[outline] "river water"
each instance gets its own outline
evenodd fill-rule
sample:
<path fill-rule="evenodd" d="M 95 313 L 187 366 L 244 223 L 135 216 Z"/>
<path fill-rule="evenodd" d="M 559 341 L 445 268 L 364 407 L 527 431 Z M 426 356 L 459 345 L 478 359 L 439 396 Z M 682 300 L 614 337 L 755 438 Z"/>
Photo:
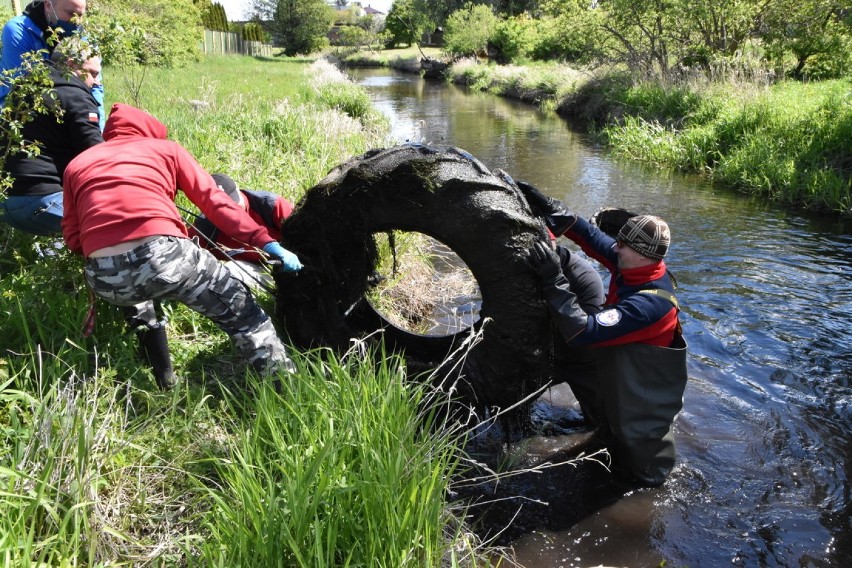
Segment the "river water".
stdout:
<path fill-rule="evenodd" d="M 575 477 L 589 474 L 569 466 L 546 471 L 533 482 L 506 485 L 516 493 L 514 512 L 481 514 L 488 536 L 503 528 L 496 542 L 509 548 L 518 564 L 528 567 L 575 566 L 794 566 L 843 567 L 852 565 L 852 507 L 850 501 L 852 463 L 852 222 L 782 210 L 774 205 L 711 186 L 698 177 L 663 172 L 616 159 L 569 128 L 563 120 L 520 103 L 389 70 L 351 70 L 351 77 L 368 89 L 376 106 L 391 119 L 393 140 L 459 146 L 491 168 L 502 168 L 518 179 L 529 181 L 586 217 L 604 205 L 663 216 L 671 226 L 673 243 L 666 261 L 678 282 L 685 336 L 689 344 L 689 379 L 682 411 L 675 423 L 679 463 L 663 488 L 628 492 L 615 498 L 595 498 L 594 489 L 578 493 Z M 556 387 L 542 402 L 557 410 L 571 396 Z M 538 446 L 558 446 L 558 438 L 538 440 Z M 513 503 L 504 486 L 501 497 Z"/>

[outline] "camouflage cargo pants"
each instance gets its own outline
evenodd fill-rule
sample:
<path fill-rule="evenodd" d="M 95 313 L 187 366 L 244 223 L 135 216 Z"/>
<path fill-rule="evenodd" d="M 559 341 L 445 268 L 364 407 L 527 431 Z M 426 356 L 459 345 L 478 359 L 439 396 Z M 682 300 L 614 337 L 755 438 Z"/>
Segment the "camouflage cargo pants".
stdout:
<path fill-rule="evenodd" d="M 86 259 L 85 278 L 96 295 L 112 304 L 127 307 L 150 301 L 166 299 L 177 300 L 210 319 L 231 337 L 237 350 L 259 372 L 266 374 L 282 369 L 292 370 L 293 365 L 268 316 L 254 300 L 245 285 L 231 275 L 230 271 L 210 253 L 202 249 L 189 239 L 163 236 L 147 242 L 125 253 L 113 256 Z"/>

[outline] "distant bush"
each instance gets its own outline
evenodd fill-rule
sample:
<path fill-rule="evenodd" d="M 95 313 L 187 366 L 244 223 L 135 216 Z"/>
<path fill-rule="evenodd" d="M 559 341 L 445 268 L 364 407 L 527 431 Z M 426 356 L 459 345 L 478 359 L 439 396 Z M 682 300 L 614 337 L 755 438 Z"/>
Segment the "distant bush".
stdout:
<path fill-rule="evenodd" d="M 498 23 L 498 19 L 489 6 L 481 5 L 473 5 L 468 2 L 465 7 L 450 14 L 445 25 L 444 47 L 447 52 L 455 56 L 484 54 L 489 40 Z"/>
<path fill-rule="evenodd" d="M 104 64 L 141 65 L 166 67 L 181 66 L 200 58 L 199 45 L 203 37 L 200 14 L 192 0 L 148 0 L 142 3 L 131 0 L 93 0 L 89 6 L 86 22 L 86 32 L 98 42 Z"/>
<path fill-rule="evenodd" d="M 533 49 L 538 42 L 538 23 L 525 15 L 516 17 L 498 21 L 488 41 L 497 53 L 496 61 L 503 63 L 524 61 L 530 57 Z"/>

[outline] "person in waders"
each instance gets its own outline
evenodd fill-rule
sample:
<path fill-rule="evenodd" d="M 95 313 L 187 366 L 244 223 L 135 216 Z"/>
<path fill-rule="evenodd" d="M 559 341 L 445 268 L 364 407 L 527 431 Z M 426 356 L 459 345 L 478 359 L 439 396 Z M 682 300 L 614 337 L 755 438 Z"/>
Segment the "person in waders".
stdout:
<path fill-rule="evenodd" d="M 284 271 L 297 272 L 303 267 L 297 256 L 284 248 L 260 225 L 215 186 L 215 182 L 185 148 L 167 138 L 167 127 L 149 114 L 132 106 L 116 103 L 112 108 L 104 133 L 104 142 L 81 153 L 68 164 L 64 177 L 64 216 L 62 220 L 63 235 L 68 248 L 86 257 L 84 275 L 94 294 L 114 305 L 129 307 L 147 302 L 153 317 L 153 302 L 165 299 L 177 300 L 210 319 L 231 337 L 237 349 L 260 374 L 269 375 L 282 370 L 292 372 L 295 368 L 269 317 L 255 301 L 247 287 L 233 276 L 211 253 L 202 249 L 190 238 L 174 202 L 178 190 L 230 235 L 280 261 Z M 168 374 L 156 378 L 161 387 L 173 386 L 175 379 L 168 361 Z M 166 338 L 164 333 L 158 337 L 165 344 Z"/>
<path fill-rule="evenodd" d="M 660 486 L 665 480 L 675 465 L 675 447 L 672 424 L 682 405 L 687 378 L 686 344 L 682 336 L 673 281 L 663 260 L 670 246 L 670 228 L 661 218 L 649 215 L 639 215 L 629 218 L 614 238 L 569 210 L 559 201 L 545 196 L 528 184 L 519 184 L 533 212 L 542 217 L 553 234 L 563 235 L 578 244 L 586 254 L 602 263 L 612 274 L 603 310 L 591 315 L 583 310 L 578 300 L 581 290 L 575 290 L 564 274 L 559 256 L 549 243 L 538 242 L 529 251 L 530 262 L 541 278 L 544 297 L 568 348 L 587 348 L 593 362 L 593 372 L 572 374 L 566 378 L 585 415 L 596 427 L 612 458 L 613 471 L 633 483 L 644 486 Z"/>

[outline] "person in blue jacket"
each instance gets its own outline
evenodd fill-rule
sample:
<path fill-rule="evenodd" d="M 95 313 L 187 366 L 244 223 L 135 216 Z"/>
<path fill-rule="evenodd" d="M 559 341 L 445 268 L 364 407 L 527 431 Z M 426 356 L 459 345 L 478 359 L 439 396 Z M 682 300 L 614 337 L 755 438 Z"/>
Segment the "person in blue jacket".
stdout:
<path fill-rule="evenodd" d="M 0 68 L 5 72 L 19 72 L 22 65 L 24 54 L 44 50 L 43 56 L 45 60 L 49 59 L 58 40 L 79 31 L 79 20 L 86 12 L 86 0 L 33 0 L 24 10 L 22 14 L 11 19 L 2 28 L 2 51 L 0 51 Z M 92 88 L 92 94 L 98 104 L 99 126 L 102 131 L 106 120 L 103 108 L 104 92 L 102 83 Z M 4 72 L 4 81 L 0 82 L 0 107 L 4 104 L 11 86 Z M 53 38 L 55 29 L 57 36 Z"/>

